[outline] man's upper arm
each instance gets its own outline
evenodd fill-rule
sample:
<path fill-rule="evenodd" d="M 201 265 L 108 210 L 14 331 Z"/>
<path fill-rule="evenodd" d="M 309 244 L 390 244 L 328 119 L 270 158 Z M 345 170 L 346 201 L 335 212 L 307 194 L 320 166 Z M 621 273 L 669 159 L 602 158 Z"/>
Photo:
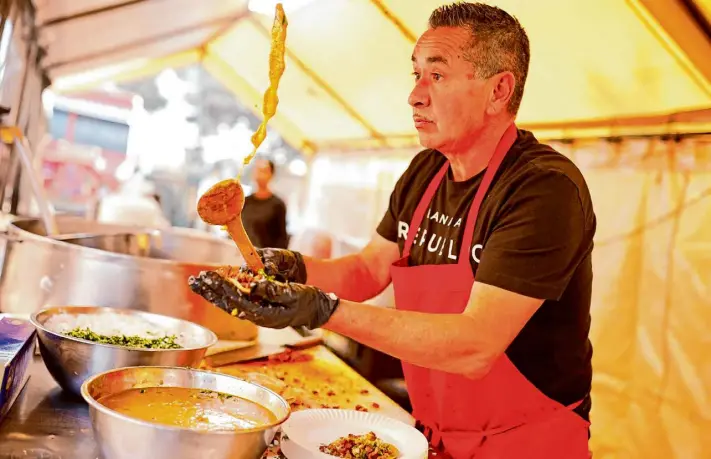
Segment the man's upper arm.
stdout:
<path fill-rule="evenodd" d="M 400 250 L 397 244 L 389 241 L 380 235 L 376 233 L 365 248 L 358 253 L 358 257 L 363 267 L 366 268 L 377 288 L 377 294 L 383 291 L 390 283 L 390 266 L 400 258 Z"/>
<path fill-rule="evenodd" d="M 480 343 L 479 356 L 487 366 L 493 364 L 496 358 L 505 352 L 509 345 L 541 305 L 543 301 L 479 282 L 474 282 L 471 292 L 470 299 L 464 314 L 473 320 L 476 338 Z"/>

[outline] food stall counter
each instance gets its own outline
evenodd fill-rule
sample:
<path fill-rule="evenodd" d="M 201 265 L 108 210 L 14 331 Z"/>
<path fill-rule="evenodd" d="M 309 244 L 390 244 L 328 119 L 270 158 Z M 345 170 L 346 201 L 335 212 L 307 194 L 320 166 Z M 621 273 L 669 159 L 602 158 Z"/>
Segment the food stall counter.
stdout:
<path fill-rule="evenodd" d="M 98 447 L 94 439 L 88 407 L 83 400 L 73 398 L 62 391 L 50 375 L 39 356 L 35 356 L 29 368 L 30 378 L 18 399 L 0 426 L 0 458 L 80 459 L 96 459 L 100 457 Z M 264 361 L 237 364 L 209 369 L 258 382 L 282 394 L 290 403 L 295 410 L 311 407 L 319 408 L 324 406 L 363 410 L 380 413 L 409 423 L 413 421 L 408 413 L 383 394 L 326 348 L 320 345 L 305 350 L 291 351 Z M 266 452 L 265 457 L 275 458 L 284 457 L 278 449 L 278 435 L 275 444 Z"/>

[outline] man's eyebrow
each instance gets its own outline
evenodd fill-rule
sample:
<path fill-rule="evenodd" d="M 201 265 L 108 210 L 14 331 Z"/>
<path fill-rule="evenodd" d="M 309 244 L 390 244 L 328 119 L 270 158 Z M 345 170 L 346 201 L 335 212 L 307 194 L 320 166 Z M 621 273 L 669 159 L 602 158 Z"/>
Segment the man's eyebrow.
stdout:
<path fill-rule="evenodd" d="M 431 56 L 426 58 L 427 63 L 441 63 L 448 66 L 448 62 L 446 58 L 442 56 L 437 55 L 435 56 Z M 411 58 L 412 62 L 413 62 L 417 61 L 414 55 L 412 55 Z"/>

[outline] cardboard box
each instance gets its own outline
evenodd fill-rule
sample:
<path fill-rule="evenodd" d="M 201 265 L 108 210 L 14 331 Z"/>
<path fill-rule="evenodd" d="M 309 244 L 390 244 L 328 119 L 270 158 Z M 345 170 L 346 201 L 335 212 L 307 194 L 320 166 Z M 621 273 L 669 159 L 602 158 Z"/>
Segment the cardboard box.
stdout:
<path fill-rule="evenodd" d="M 33 358 L 36 339 L 36 329 L 29 321 L 0 315 L 0 423 L 5 418 L 29 378 L 28 368 Z"/>

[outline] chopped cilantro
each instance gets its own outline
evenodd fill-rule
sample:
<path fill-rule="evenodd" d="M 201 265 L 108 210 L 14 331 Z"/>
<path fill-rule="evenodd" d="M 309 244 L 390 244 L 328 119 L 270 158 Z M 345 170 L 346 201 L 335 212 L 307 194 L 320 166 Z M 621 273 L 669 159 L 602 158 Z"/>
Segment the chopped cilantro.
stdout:
<path fill-rule="evenodd" d="M 145 338 L 137 336 L 128 336 L 124 335 L 110 336 L 97 334 L 88 328 L 79 328 L 79 327 L 63 334 L 72 337 L 82 339 L 104 344 L 108 344 L 134 348 L 161 349 L 179 349 L 183 348 L 176 341 L 177 337 L 174 335 L 155 338 Z"/>
<path fill-rule="evenodd" d="M 272 282 L 276 280 L 276 277 L 267 274 L 264 269 L 260 269 L 258 272 L 259 275 L 263 276 L 264 279 L 268 281 Z"/>

